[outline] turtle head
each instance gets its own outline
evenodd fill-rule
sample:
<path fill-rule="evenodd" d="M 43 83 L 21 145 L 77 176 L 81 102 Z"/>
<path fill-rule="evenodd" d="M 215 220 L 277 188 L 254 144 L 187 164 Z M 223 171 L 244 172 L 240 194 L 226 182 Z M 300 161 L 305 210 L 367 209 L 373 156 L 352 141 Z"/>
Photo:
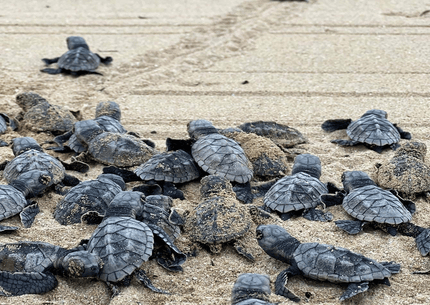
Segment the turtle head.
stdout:
<path fill-rule="evenodd" d="M 363 187 L 369 185 L 375 185 L 376 187 L 376 183 L 367 175 L 367 173 L 360 171 L 345 171 L 342 175 L 341 179 L 344 187 L 344 190 L 348 193 L 357 188 Z"/>
<path fill-rule="evenodd" d="M 107 101 L 105 102 L 101 102 L 97 105 L 95 114 L 95 118 L 97 118 L 101 116 L 108 116 L 115 119 L 119 121 L 121 120 L 121 111 L 119 105 L 115 102 L 111 101 Z"/>
<path fill-rule="evenodd" d="M 11 181 L 9 185 L 15 188 L 23 193 L 24 197 L 29 198 L 35 197 L 41 193 L 47 188 L 53 184 L 53 174 L 46 170 L 30 170 L 18 176 L 18 178 L 12 181 Z"/>
<path fill-rule="evenodd" d="M 388 116 L 387 112 L 383 110 L 373 109 L 364 113 L 362 116 L 363 117 L 370 115 L 374 115 L 381 118 L 385 118 L 385 120 Z"/>
<path fill-rule="evenodd" d="M 297 156 L 296 155 L 294 162 L 293 168 L 292 171 L 292 175 L 293 175 L 299 172 L 303 172 L 308 174 L 313 177 L 319 179 L 321 175 L 321 163 L 320 158 L 316 156 L 311 154 L 301 154 Z"/>
<path fill-rule="evenodd" d="M 98 135 L 104 132 L 103 130 L 96 121 L 92 120 L 85 120 L 83 121 L 79 121 L 75 123 L 74 128 L 74 132 L 77 138 L 82 142 L 86 144 L 87 144 Z"/>
<path fill-rule="evenodd" d="M 187 126 L 188 133 L 190 137 L 194 140 L 196 140 L 200 138 L 209 134 L 218 133 L 220 133 L 218 131 L 213 125 L 210 121 L 201 119 L 199 120 L 194 120 L 189 122 Z"/>
<path fill-rule="evenodd" d="M 21 138 L 16 138 L 12 140 L 12 149 L 15 156 L 17 156 L 21 154 L 26 151 L 31 150 L 43 151 L 43 150 L 36 140 L 30 137 L 19 137 Z"/>
<path fill-rule="evenodd" d="M 277 225 L 259 225 L 256 230 L 256 234 L 258 243 L 263 250 L 270 256 L 274 258 L 285 262 L 289 264 L 291 263 L 293 257 L 293 253 L 300 244 L 298 240 L 290 235 L 285 229 Z"/>
<path fill-rule="evenodd" d="M 233 188 L 229 180 L 223 177 L 215 175 L 210 175 L 203 177 L 200 182 L 201 183 L 200 194 L 202 198 L 210 198 L 216 196 L 217 196 L 221 193 L 226 193 L 235 195 Z"/>
<path fill-rule="evenodd" d="M 99 273 L 102 268 L 102 260 L 98 256 L 85 250 L 81 251 L 71 252 L 64 257 L 61 262 L 61 266 L 64 271 L 68 276 L 73 277 L 97 277 Z"/>
<path fill-rule="evenodd" d="M 109 204 L 108 208 L 106 212 L 105 218 L 113 216 L 114 217 L 131 217 L 139 220 L 142 216 L 145 202 L 145 197 L 144 193 L 135 191 L 124 191 L 117 194 Z"/>
<path fill-rule="evenodd" d="M 76 49 L 80 47 L 84 48 L 88 50 L 89 50 L 89 47 L 85 40 L 82 37 L 78 36 L 71 36 L 66 39 L 68 48 L 69 50 Z"/>
<path fill-rule="evenodd" d="M 35 93 L 31 92 L 24 92 L 26 93 L 21 93 L 16 96 L 16 103 L 26 112 L 34 106 L 44 103 L 45 103 L 49 104 L 46 99 Z"/>
<path fill-rule="evenodd" d="M 395 156 L 397 157 L 402 156 L 409 156 L 414 157 L 424 162 L 427 150 L 426 144 L 425 143 L 417 142 L 411 142 L 409 141 L 403 144 L 402 144 L 400 148 L 396 150 Z"/>
<path fill-rule="evenodd" d="M 125 191 L 126 187 L 126 185 L 122 177 L 119 176 L 115 174 L 101 174 L 96 178 L 99 180 L 101 180 L 106 179 L 111 181 L 115 183 L 120 186 L 123 191 Z"/>

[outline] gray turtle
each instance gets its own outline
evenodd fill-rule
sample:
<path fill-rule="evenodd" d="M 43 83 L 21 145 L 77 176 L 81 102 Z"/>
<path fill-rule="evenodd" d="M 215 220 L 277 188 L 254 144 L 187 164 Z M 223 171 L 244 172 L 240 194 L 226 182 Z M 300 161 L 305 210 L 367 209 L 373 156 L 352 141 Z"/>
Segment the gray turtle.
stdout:
<path fill-rule="evenodd" d="M 303 212 L 303 216 L 307 219 L 317 221 L 330 221 L 333 217 L 330 212 L 325 213 L 321 210 L 315 209 L 320 203 L 320 195 L 329 193 L 329 187 L 331 192 L 337 191 L 335 187 L 332 183 L 324 184 L 319 179 L 321 175 L 321 164 L 320 160 L 317 156 L 309 154 L 302 154 L 296 156 L 291 176 L 286 176 L 277 181 L 267 192 L 264 197 L 264 205 L 271 210 L 281 213 L 281 218 L 285 220 L 289 219 L 292 215 Z"/>
<path fill-rule="evenodd" d="M 309 278 L 322 281 L 327 281 L 335 283 L 345 283 L 349 285 L 340 298 L 340 302 L 368 290 L 370 282 L 381 283 L 389 286 L 390 284 L 388 277 L 400 271 L 400 265 L 393 262 L 380 262 L 343 248 L 325 244 L 315 243 L 300 243 L 297 239 L 293 237 L 283 228 L 276 225 L 261 225 L 256 230 L 257 238 L 259 245 L 269 256 L 287 263 L 291 266 L 280 273 L 276 279 L 275 288 L 275 293 L 296 302 L 301 301 L 298 297 L 287 289 L 285 286 L 289 276 L 302 275 Z"/>
<path fill-rule="evenodd" d="M 210 121 L 202 120 L 195 120 L 188 123 L 188 132 L 191 138 L 196 140 L 191 149 L 192 156 L 198 165 L 206 172 L 212 175 L 216 175 L 224 177 L 231 181 L 235 181 L 239 183 L 245 183 L 250 181 L 253 176 L 252 166 L 245 153 L 237 142 L 218 133 Z"/>
<path fill-rule="evenodd" d="M 121 177 L 111 174 L 101 174 L 94 180 L 84 181 L 73 187 L 57 205 L 54 213 L 54 217 L 61 225 L 68 225 L 81 222 L 82 215 L 92 211 L 104 215 L 109 205 L 109 204 L 118 193 L 125 190 L 125 183 Z"/>
<path fill-rule="evenodd" d="M 21 174 L 7 185 L 0 185 L 0 221 L 11 217 L 20 214 L 22 223 L 26 228 L 30 227 L 34 220 L 34 218 L 39 211 L 38 204 L 26 199 L 27 198 L 31 198 L 36 196 L 43 192 L 46 188 L 52 185 L 53 181 L 53 176 L 48 170 L 31 170 Z"/>
<path fill-rule="evenodd" d="M 322 128 L 324 131 L 331 132 L 342 129 L 346 129 L 347 134 L 352 140 L 333 140 L 330 142 L 345 146 L 353 146 L 363 144 L 367 147 L 379 153 L 381 153 L 386 146 L 390 147 L 394 150 L 398 148 L 400 139 L 411 139 L 411 135 L 409 132 L 405 132 L 399 127 L 387 120 L 387 112 L 380 110 L 374 109 L 368 111 L 357 120 L 352 122 L 351 119 L 345 119 L 327 120 L 322 124 Z"/>
<path fill-rule="evenodd" d="M 79 111 L 75 112 L 70 111 L 61 106 L 51 104 L 45 99 L 36 93 L 27 92 L 16 95 L 16 103 L 23 109 L 23 113 L 19 118 L 22 127 L 35 132 L 46 132 L 48 131 L 56 135 L 61 134 L 71 129 L 80 115 Z"/>
<path fill-rule="evenodd" d="M 412 215 L 415 211 L 415 204 L 411 201 L 405 200 L 395 195 L 397 193 L 382 189 L 375 184 L 365 172 L 359 171 L 348 171 L 343 173 L 342 180 L 344 187 L 344 193 L 340 192 L 335 195 L 322 195 L 321 200 L 328 205 L 337 204 L 341 203 L 347 213 L 358 220 L 339 220 L 335 221 L 336 226 L 350 234 L 357 234 L 362 231 L 363 226 L 367 224 L 384 231 L 394 236 L 398 233 L 407 236 L 414 237 L 419 251 L 423 256 L 428 253 L 424 246 L 426 242 L 421 234 L 427 230 L 412 223 L 411 224 Z M 421 235 L 420 239 L 416 238 Z"/>
<path fill-rule="evenodd" d="M 226 178 L 214 175 L 210 175 L 201 179 L 201 187 L 200 192 L 203 202 L 193 209 L 186 217 L 186 222 L 183 230 L 187 232 L 191 240 L 197 242 L 207 245 L 212 253 L 219 253 L 222 249 L 224 243 L 232 242 L 238 253 L 253 261 L 254 259 L 253 255 L 246 250 L 244 245 L 239 239 L 249 232 L 253 220 L 261 214 L 257 208 L 244 205 L 237 200 L 231 184 Z"/>
<path fill-rule="evenodd" d="M 110 132 L 104 132 L 102 128 L 93 120 L 78 121 L 74 126 L 74 132 L 79 140 L 87 145 L 88 149 L 87 154 L 93 159 L 101 163 L 123 167 L 128 167 L 141 164 L 147 161 L 154 155 L 156 151 L 144 141 L 131 135 L 122 134 Z M 79 158 L 85 159 L 85 154 Z"/>
<path fill-rule="evenodd" d="M 397 190 L 403 198 L 414 200 L 417 194 L 423 194 L 427 197 L 427 201 L 430 197 L 430 168 L 425 162 L 425 157 L 428 149 L 424 143 L 416 142 L 407 142 L 402 144 L 400 148 L 396 150 L 393 158 L 382 163 L 378 163 L 375 165 L 376 171 L 376 177 L 375 181 L 380 187 Z"/>
<path fill-rule="evenodd" d="M 272 303 L 270 303 L 269 299 L 271 292 L 270 283 L 270 279 L 268 275 L 262 274 L 248 273 L 244 273 L 239 275 L 233 287 L 232 294 L 232 298 L 231 305 L 275 305 Z"/>
<path fill-rule="evenodd" d="M 46 65 L 50 65 L 54 63 L 58 63 L 58 69 L 46 68 L 41 70 L 41 72 L 52 74 L 69 73 L 75 76 L 78 76 L 86 74 L 94 74 L 103 75 L 100 73 L 95 71 L 101 63 L 108 65 L 113 61 L 112 57 L 108 57 L 104 58 L 96 53 L 91 52 L 87 43 L 82 37 L 76 36 L 69 36 L 67 40 L 68 51 L 60 57 L 58 57 L 51 59 L 43 58 L 42 60 Z"/>
<path fill-rule="evenodd" d="M 32 170 L 48 170 L 53 176 L 53 184 L 58 184 L 62 183 L 66 185 L 73 186 L 79 183 L 78 179 L 70 175 L 66 174 L 65 170 L 68 169 L 84 172 L 88 171 L 88 166 L 79 162 L 75 162 L 70 164 L 61 161 L 44 152 L 37 142 L 32 137 L 25 137 L 21 138 L 17 138 L 13 139 L 13 151 L 16 157 L 5 165 L 3 175 L 8 183 L 12 181 L 25 172 Z"/>
<path fill-rule="evenodd" d="M 44 242 L 21 241 L 14 243 L 0 245 L 0 295 L 5 296 L 17 296 L 27 294 L 40 294 L 48 292 L 52 290 L 57 286 L 58 282 L 54 274 L 70 277 L 96 277 L 102 267 L 100 258 L 88 252 L 82 247 L 67 249 Z"/>

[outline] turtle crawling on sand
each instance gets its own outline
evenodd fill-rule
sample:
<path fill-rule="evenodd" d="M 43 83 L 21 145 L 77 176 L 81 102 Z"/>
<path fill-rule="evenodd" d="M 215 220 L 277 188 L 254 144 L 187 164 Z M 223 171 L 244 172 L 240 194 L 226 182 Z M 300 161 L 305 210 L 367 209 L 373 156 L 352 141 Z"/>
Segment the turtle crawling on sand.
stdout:
<path fill-rule="evenodd" d="M 300 243 L 297 239 L 293 237 L 282 227 L 275 225 L 261 225 L 256 230 L 257 238 L 259 245 L 269 256 L 287 263 L 291 266 L 280 273 L 277 277 L 275 284 L 275 293 L 296 302 L 301 300 L 285 287 L 289 276 L 302 275 L 309 278 L 322 281 L 329 281 L 335 283 L 347 283 L 348 287 L 340 298 L 340 302 L 368 290 L 370 282 L 381 283 L 390 286 L 388 278 L 393 274 L 400 272 L 400 265 L 393 262 L 380 262 L 343 248 L 325 244 L 315 243 Z"/>
<path fill-rule="evenodd" d="M 248 273 L 244 273 L 239 275 L 233 287 L 232 294 L 232 305 L 275 305 L 269 302 L 269 297 L 271 292 L 270 283 L 270 279 L 268 275 L 262 274 Z"/>
<path fill-rule="evenodd" d="M 381 154 L 384 148 L 389 147 L 395 150 L 399 147 L 399 143 L 400 139 L 411 139 L 411 135 L 409 132 L 405 132 L 399 127 L 387 120 L 387 112 L 380 110 L 374 109 L 366 112 L 362 117 L 355 121 L 348 119 L 343 119 L 327 120 L 322 124 L 322 128 L 324 131 L 331 132 L 342 129 L 346 129 L 347 134 L 352 140 L 333 140 L 330 142 L 343 146 L 353 146 L 363 144 L 367 147 Z"/>
<path fill-rule="evenodd" d="M 104 58 L 97 54 L 90 51 L 89 47 L 84 38 L 77 36 L 69 36 L 67 40 L 68 51 L 60 57 L 49 59 L 45 58 L 41 60 L 47 65 L 55 63 L 59 64 L 57 69 L 47 68 L 41 70 L 41 72 L 52 74 L 68 73 L 77 76 L 88 74 L 94 74 L 103 75 L 100 73 L 95 71 L 101 63 L 108 65 L 113 61 L 112 57 L 108 57 Z"/>

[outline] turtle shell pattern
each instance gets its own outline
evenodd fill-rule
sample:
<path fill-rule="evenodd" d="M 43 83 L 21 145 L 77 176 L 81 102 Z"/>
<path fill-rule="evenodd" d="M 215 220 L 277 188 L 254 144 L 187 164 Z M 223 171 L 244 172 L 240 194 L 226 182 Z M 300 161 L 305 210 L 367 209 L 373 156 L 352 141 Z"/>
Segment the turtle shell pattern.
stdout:
<path fill-rule="evenodd" d="M 111 282 L 117 282 L 122 280 L 127 276 L 132 274 L 136 269 L 141 267 L 142 263 L 148 260 L 152 253 L 154 241 L 154 237 L 150 228 L 144 223 L 136 220 L 130 217 L 109 217 L 104 219 L 94 232 L 88 243 L 88 251 L 97 255 L 103 260 L 103 267 L 99 275 L 100 280 Z"/>
<path fill-rule="evenodd" d="M 75 72 L 82 71 L 94 71 L 100 64 L 100 58 L 92 52 L 87 49 L 82 47 L 78 47 L 78 48 L 70 50 L 61 56 L 58 62 L 58 67 L 63 69 L 68 70 Z"/>
<path fill-rule="evenodd" d="M 9 185 L 0 185 L 0 221 L 8 218 L 18 214 L 27 206 L 27 202 L 24 196 L 20 191 L 13 187 Z"/>
<path fill-rule="evenodd" d="M 224 243 L 233 240 L 242 236 L 249 230 L 252 221 L 248 209 L 235 199 L 228 197 L 214 197 L 203 202 L 196 207 L 190 214 L 185 225 L 185 231 L 189 232 L 191 239 L 206 244 Z"/>
<path fill-rule="evenodd" d="M 393 124 L 386 119 L 375 115 L 367 115 L 355 121 L 350 124 L 347 128 L 347 134 L 352 140 L 371 145 L 382 146 L 389 145 L 400 142 L 400 134 Z"/>
<path fill-rule="evenodd" d="M 334 282 L 336 283 L 341 282 L 349 283 L 354 282 L 366 282 L 385 278 L 391 276 L 391 272 L 381 264 L 374 260 L 353 252 L 347 249 L 330 245 L 315 243 L 305 243 L 299 245 L 292 255 L 299 269 L 303 272 L 305 276 L 318 280 Z"/>
<path fill-rule="evenodd" d="M 0 115 L 0 134 L 4 133 L 7 129 L 7 124 L 4 118 Z"/>
<path fill-rule="evenodd" d="M 151 158 L 154 153 L 154 149 L 149 146 L 139 139 L 130 135 L 120 134 L 109 132 L 104 132 L 95 137 L 88 145 L 88 152 L 95 160 L 108 165 L 123 166 L 127 167 L 142 164 Z"/>
<path fill-rule="evenodd" d="M 54 217 L 60 224 L 65 225 L 76 223 L 80 223 L 82 215 L 90 211 L 95 211 L 102 215 L 104 215 L 110 203 L 116 195 L 122 191 L 121 187 L 119 185 L 108 179 L 97 180 L 91 180 L 82 182 L 72 188 L 58 204 L 54 213 Z"/>
<path fill-rule="evenodd" d="M 394 225 L 402 223 L 408 222 L 412 219 L 412 215 L 404 206 L 397 197 L 388 191 L 380 188 L 374 185 L 369 185 L 355 189 L 344 198 L 342 205 L 348 214 L 359 220 L 372 222 L 385 223 Z"/>
<path fill-rule="evenodd" d="M 8 163 L 5 168 L 3 174 L 5 179 L 9 183 L 17 178 L 21 174 L 28 171 L 33 170 L 46 170 L 53 174 L 53 183 L 56 184 L 63 180 L 65 173 L 65 169 L 63 165 L 57 159 L 46 153 L 35 150 L 30 150 L 21 154 Z"/>
<path fill-rule="evenodd" d="M 184 183 L 195 179 L 200 176 L 199 171 L 191 155 L 182 150 L 171 152 L 165 152 L 154 156 L 142 165 L 135 169 L 135 174 L 145 181 L 153 180 L 158 181 L 163 181 L 177 183 Z"/>
<path fill-rule="evenodd" d="M 243 150 L 237 142 L 222 135 L 218 134 L 210 134 L 201 138 L 194 143 L 192 147 L 192 156 L 197 163 L 204 171 L 214 175 L 218 175 L 226 178 L 231 181 L 235 181 L 241 183 L 245 183 L 251 180 L 253 175 L 252 166 L 250 162 L 247 158 Z"/>
<path fill-rule="evenodd" d="M 328 193 L 326 185 L 316 178 L 306 173 L 301 172 L 290 176 L 286 176 L 275 183 L 266 194 L 264 198 L 264 204 L 271 209 L 282 213 L 286 213 L 292 211 L 296 211 L 316 207 L 320 202 L 320 195 Z"/>

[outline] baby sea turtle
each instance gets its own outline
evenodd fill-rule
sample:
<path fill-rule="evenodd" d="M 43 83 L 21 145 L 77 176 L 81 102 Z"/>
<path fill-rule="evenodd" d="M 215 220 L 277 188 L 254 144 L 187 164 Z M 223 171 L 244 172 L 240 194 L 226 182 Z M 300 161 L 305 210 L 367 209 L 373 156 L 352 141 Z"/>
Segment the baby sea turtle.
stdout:
<path fill-rule="evenodd" d="M 147 161 L 155 154 L 155 150 L 145 142 L 138 138 L 131 135 L 122 134 L 110 132 L 104 132 L 97 122 L 93 120 L 86 120 L 75 123 L 74 130 L 78 140 L 86 144 L 88 148 L 87 154 L 93 159 L 101 163 L 123 167 L 128 167 L 141 164 Z M 83 155 L 81 158 L 86 159 Z"/>
<path fill-rule="evenodd" d="M 75 76 L 78 76 L 86 74 L 94 74 L 103 75 L 100 73 L 95 71 L 101 63 L 106 65 L 111 63 L 113 61 L 112 57 L 108 57 L 104 58 L 96 53 L 91 52 L 87 43 L 82 37 L 76 36 L 69 36 L 67 40 L 68 51 L 60 57 L 58 57 L 51 59 L 43 58 L 42 60 L 46 65 L 50 65 L 54 63 L 58 63 L 58 69 L 44 68 L 41 72 L 52 74 L 69 73 Z"/>
<path fill-rule="evenodd" d="M 248 273 L 244 273 L 239 275 L 233 287 L 232 294 L 232 299 L 231 304 L 234 305 L 275 305 L 269 302 L 269 298 L 271 293 L 270 283 L 270 279 L 268 275 L 262 274 Z"/>
<path fill-rule="evenodd" d="M 237 200 L 233 191 L 231 183 L 226 178 L 214 175 L 210 175 L 201 179 L 201 187 L 200 192 L 203 202 L 193 209 L 186 218 L 184 229 L 188 234 L 191 240 L 197 242 L 207 245 L 212 253 L 219 253 L 222 249 L 222 244 L 230 242 L 234 242 L 234 246 L 238 253 L 253 261 L 254 259 L 253 255 L 246 250 L 244 245 L 239 239 L 249 232 L 254 217 L 259 216 L 259 212 L 257 208 L 244 205 Z"/>
<path fill-rule="evenodd" d="M 23 109 L 23 113 L 20 118 L 22 127 L 35 132 L 44 132 L 49 131 L 56 135 L 61 134 L 71 129 L 76 121 L 80 114 L 79 112 L 73 112 L 68 110 L 61 106 L 51 104 L 45 99 L 36 93 L 27 92 L 16 95 L 16 103 Z"/>
<path fill-rule="evenodd" d="M 81 217 L 85 214 L 92 211 L 99 213 L 101 215 L 105 215 L 107 209 L 109 204 L 118 193 L 125 190 L 126 186 L 122 178 L 116 175 L 110 174 L 101 174 L 94 180 L 84 181 L 73 187 L 57 205 L 54 213 L 54 217 L 61 225 L 68 225 L 81 222 Z"/>
<path fill-rule="evenodd" d="M 0 185 L 0 221 L 11 217 L 20 214 L 22 224 L 27 228 L 30 227 L 33 222 L 35 217 L 39 211 L 38 204 L 26 199 L 27 198 L 31 198 L 36 196 L 43 192 L 46 188 L 52 185 L 53 181 L 53 176 L 48 170 L 31 170 L 23 173 L 7 185 Z"/>
<path fill-rule="evenodd" d="M 264 197 L 264 205 L 271 210 L 281 213 L 281 219 L 286 220 L 298 212 L 303 213 L 303 217 L 309 220 L 318 221 L 330 221 L 333 216 L 330 212 L 325 213 L 321 210 L 315 209 L 320 203 L 320 195 L 329 193 L 336 191 L 336 187 L 330 183 L 326 184 L 322 183 L 319 179 L 321 175 L 321 164 L 320 160 L 317 156 L 309 154 L 301 154 L 296 157 L 294 163 L 291 176 L 286 176 L 277 181 L 268 191 Z"/>
<path fill-rule="evenodd" d="M 375 109 L 367 111 L 359 120 L 353 121 L 350 119 L 343 119 L 327 120 L 322 124 L 322 128 L 324 131 L 331 132 L 342 129 L 346 129 L 347 134 L 352 140 L 333 140 L 330 142 L 345 146 L 353 146 L 363 144 L 370 149 L 380 153 L 388 146 L 394 150 L 398 148 L 400 139 L 411 139 L 411 135 L 409 132 L 405 132 L 399 127 L 387 120 L 387 112 L 380 110 Z"/>
<path fill-rule="evenodd" d="M 302 275 L 309 278 L 322 281 L 329 281 L 335 283 L 347 283 L 348 287 L 340 298 L 340 302 L 368 290 L 370 282 L 382 283 L 389 286 L 390 284 L 388 277 L 400 271 L 400 265 L 393 262 L 380 262 L 343 248 L 325 244 L 315 243 L 300 243 L 297 239 L 293 237 L 282 227 L 275 225 L 261 225 L 256 230 L 257 238 L 259 245 L 269 256 L 287 263 L 291 266 L 280 273 L 276 279 L 275 288 L 275 293 L 296 302 L 301 301 L 298 297 L 287 289 L 285 286 L 289 276 Z"/>
<path fill-rule="evenodd" d="M 424 143 L 416 142 L 407 142 L 402 144 L 400 148 L 396 150 L 394 156 L 391 160 L 376 164 L 376 182 L 380 187 L 397 190 L 403 198 L 414 199 L 416 194 L 424 194 L 429 200 L 430 196 L 430 167 L 425 163 L 425 159 L 427 148 Z"/>
<path fill-rule="evenodd" d="M 42 294 L 52 290 L 59 284 L 54 274 L 70 277 L 96 277 L 102 267 L 101 260 L 96 255 L 91 254 L 82 247 L 67 249 L 44 242 L 38 242 L 23 241 L 14 243 L 0 245 L 0 295 L 5 296 L 17 296 L 27 294 Z"/>
<path fill-rule="evenodd" d="M 333 201 L 340 201 L 346 212 L 350 215 L 359 220 L 339 220 L 335 221 L 336 226 L 350 234 L 357 234 L 362 231 L 364 225 L 369 224 L 374 227 L 389 233 L 390 235 L 395 236 L 397 232 L 403 235 L 414 237 L 417 243 L 418 250 L 423 254 L 428 250 L 422 248 L 426 240 L 422 240 L 423 234 L 418 240 L 417 237 L 427 229 L 411 224 L 412 215 L 415 211 L 415 204 L 411 201 L 405 200 L 396 196 L 390 191 L 379 188 L 375 183 L 365 172 L 359 171 L 348 171 L 343 173 L 342 177 L 342 181 L 344 188 L 344 193 L 339 192 L 335 195 L 321 195 L 322 202 L 329 204 L 337 204 Z"/>

